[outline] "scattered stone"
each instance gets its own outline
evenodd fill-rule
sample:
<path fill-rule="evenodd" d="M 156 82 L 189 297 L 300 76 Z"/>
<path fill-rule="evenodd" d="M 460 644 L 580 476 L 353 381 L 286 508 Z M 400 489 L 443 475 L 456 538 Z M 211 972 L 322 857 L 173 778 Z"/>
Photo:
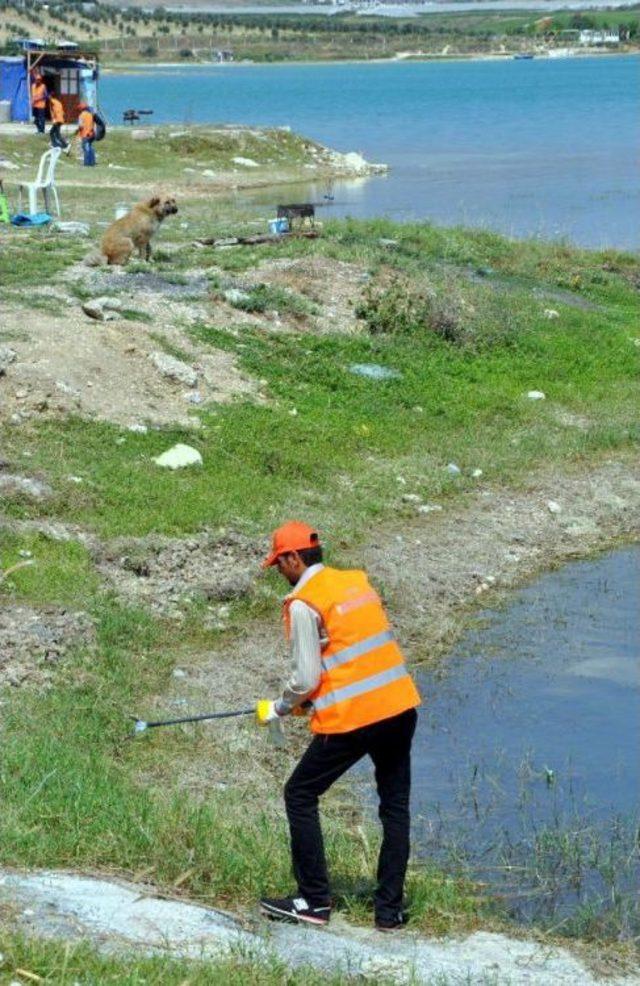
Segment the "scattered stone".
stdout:
<path fill-rule="evenodd" d="M 399 484 L 404 485 L 406 485 L 407 481 L 404 476 L 396 476 L 396 480 Z"/>
<path fill-rule="evenodd" d="M 399 245 L 399 241 L 396 239 L 382 237 L 378 239 L 378 243 L 380 246 L 393 248 Z"/>
<path fill-rule="evenodd" d="M 234 163 L 243 166 L 243 167 L 256 168 L 260 166 L 259 163 L 251 159 L 240 156 L 237 156 L 232 159 Z"/>
<path fill-rule="evenodd" d="M 12 474 L 2 474 L 0 477 L 0 489 L 5 496 L 13 496 L 22 494 L 37 500 L 44 499 L 52 495 L 53 491 L 49 485 L 33 478 Z"/>
<path fill-rule="evenodd" d="M 546 396 L 544 392 L 536 390 L 532 390 L 527 393 L 527 398 L 532 401 L 546 400 Z"/>
<path fill-rule="evenodd" d="M 183 679 L 187 677 L 187 673 L 183 669 L 175 668 L 172 672 L 172 676 L 177 679 Z"/>
<path fill-rule="evenodd" d="M 74 475 L 69 475 L 68 477 L 67 475 L 67 480 L 75 484 L 82 484 L 84 481 L 82 477 Z"/>
<path fill-rule="evenodd" d="M 400 379 L 402 376 L 401 372 L 395 369 L 375 364 L 352 364 L 349 368 L 349 372 L 375 381 L 394 379 Z"/>
<path fill-rule="evenodd" d="M 143 424 L 134 423 L 128 426 L 128 431 L 133 433 L 140 434 L 146 434 L 148 431 L 148 427 Z"/>
<path fill-rule="evenodd" d="M 122 307 L 122 303 L 119 299 L 105 296 L 92 299 L 83 303 L 81 307 L 84 313 L 93 319 L 102 321 L 111 320 L 118 318 L 118 313 Z"/>
<path fill-rule="evenodd" d="M 25 549 L 22 549 L 18 551 L 19 558 L 20 557 L 24 559 L 28 559 L 32 558 L 32 552 L 29 551 Z"/>
<path fill-rule="evenodd" d="M 480 478 L 483 474 L 483 470 L 479 468 L 473 469 L 472 474 L 471 474 L 473 478 Z"/>
<path fill-rule="evenodd" d="M 461 474 L 461 470 L 459 466 L 452 462 L 446 466 L 447 471 L 450 475 L 457 476 Z"/>
<path fill-rule="evenodd" d="M 193 392 L 183 394 L 185 400 L 190 403 L 196 405 L 202 404 L 204 399 L 202 395 L 199 391 L 191 391 Z"/>
<path fill-rule="evenodd" d="M 411 493 L 407 493 L 402 495 L 402 502 L 410 504 L 419 504 L 422 502 L 422 498 L 419 494 Z"/>
<path fill-rule="evenodd" d="M 554 309 L 544 309 L 543 314 L 544 317 L 549 320 L 556 319 L 560 317 L 558 311 Z"/>
<path fill-rule="evenodd" d="M 159 466 L 173 470 L 194 465 L 203 465 L 202 457 L 199 451 L 192 447 L 178 442 L 177 444 L 152 460 Z"/>
<path fill-rule="evenodd" d="M 551 513 L 556 514 L 560 513 L 562 511 L 562 507 L 556 501 L 552 500 L 548 500 L 546 503 L 547 508 Z"/>
<path fill-rule="evenodd" d="M 133 140 L 141 141 L 145 140 L 154 139 L 156 136 L 156 132 L 152 129 L 133 129 L 130 131 L 130 135 Z"/>
<path fill-rule="evenodd" d="M 249 300 L 250 296 L 248 292 L 242 290 L 237 288 L 228 288 L 223 293 L 223 298 L 229 303 L 233 305 L 242 304 Z"/>
<path fill-rule="evenodd" d="M 16 361 L 17 355 L 15 351 L 6 345 L 0 345 L 0 376 L 4 375 L 9 365 Z"/>
<path fill-rule="evenodd" d="M 197 373 L 192 367 L 180 360 L 166 353 L 158 351 L 154 351 L 148 355 L 150 360 L 163 377 L 170 379 L 190 387 L 194 387 L 197 382 Z"/>
<path fill-rule="evenodd" d="M 83 236 L 88 236 L 90 233 L 90 228 L 89 224 L 77 221 L 58 221 L 60 220 L 52 222 L 51 229 L 55 231 L 66 235 Z"/>
<path fill-rule="evenodd" d="M 204 177 L 213 178 L 215 177 L 215 172 L 210 169 L 207 169 L 202 172 L 202 176 Z"/>
<path fill-rule="evenodd" d="M 433 512 L 439 512 L 443 510 L 442 506 L 437 504 L 421 504 L 417 509 L 419 513 L 423 514 L 427 514 Z"/>

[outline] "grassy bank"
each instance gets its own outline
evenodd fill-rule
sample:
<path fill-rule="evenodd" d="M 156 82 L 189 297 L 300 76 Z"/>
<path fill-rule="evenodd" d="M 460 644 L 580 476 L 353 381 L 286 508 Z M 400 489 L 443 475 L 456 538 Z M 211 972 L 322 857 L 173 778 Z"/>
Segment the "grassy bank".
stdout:
<path fill-rule="evenodd" d="M 637 393 L 640 264 L 634 255 L 580 251 L 561 245 L 513 242 L 489 233 L 377 222 L 327 222 L 321 238 L 219 250 L 197 247 L 192 240 L 207 227 L 199 201 L 185 188 L 169 251 L 159 249 L 152 271 L 170 284 L 205 278 L 200 314 L 182 326 L 185 338 L 211 352 L 230 352 L 247 375 L 260 380 L 261 398 L 203 407 L 197 432 L 170 427 L 136 435 L 110 422 L 44 413 L 1 425 L 3 454 L 15 467 L 46 479 L 54 493 L 40 502 L 17 494 L 6 505 L 0 567 L 7 568 L 27 552 L 37 561 L 0 584 L 4 606 L 59 605 L 91 614 L 96 628 L 95 648 L 70 652 L 56 667 L 47 690 L 25 687 L 5 698 L 2 727 L 0 862 L 9 865 L 65 867 L 123 874 L 210 903 L 245 908 L 261 893 L 279 893 L 290 886 L 287 838 L 279 802 L 280 787 L 302 739 L 278 756 L 252 724 L 167 731 L 129 743 L 127 713 L 155 707 L 171 690 L 174 667 L 198 651 L 213 655 L 216 669 L 208 685 L 213 702 L 241 651 L 259 648 L 250 631 L 275 610 L 279 588 L 267 578 L 248 599 L 234 602 L 227 628 L 203 627 L 204 600 L 184 604 L 184 620 L 177 624 L 123 601 L 104 588 L 85 546 L 35 531 L 33 523 L 66 521 L 103 538 L 161 533 L 184 537 L 205 527 L 223 526 L 257 539 L 289 513 L 309 515 L 327 535 L 336 563 L 375 533 L 414 515 L 401 490 L 447 505 L 478 489 L 477 468 L 487 489 L 517 490 L 540 468 L 557 471 L 614 454 L 629 455 L 638 442 Z M 87 248 L 85 243 L 21 232 L 0 258 L 5 309 L 43 320 L 70 311 L 77 287 L 63 275 Z M 343 789 L 328 799 L 326 832 L 338 907 L 355 920 L 368 920 L 377 843 Z M 430 932 L 473 927 L 494 911 L 459 875 L 413 866 L 408 889 L 413 926 Z M 352 324 L 339 330 L 317 332 L 325 281 L 332 290 L 349 274 Z M 177 440 L 197 446 L 204 458 L 203 469 L 161 473 L 150 459 Z M 225 781 L 216 784 L 188 775 L 192 760 L 224 765 Z M 36 293 L 44 273 L 68 292 L 68 301 Z M 24 963 L 39 961 L 37 947 L 16 943 L 7 946 Z M 364 363 L 393 371 L 388 379 L 372 380 L 353 371 Z M 122 982 L 156 981 L 151 961 Z M 107 215 L 118 189 L 104 189 L 99 208 Z M 223 298 L 230 286 L 243 292 L 235 307 Z M 236 215 L 220 232 L 243 228 L 246 217 Z M 20 332 L 18 318 L 1 338 L 7 344 Z M 285 666 L 266 668 L 274 688 Z M 319 267 L 328 274 L 319 287 L 309 274 Z M 269 971 L 254 982 L 286 981 Z M 547 400 L 530 401 L 529 390 L 543 390 Z M 25 284 L 38 302 L 34 311 L 24 296 Z M 268 279 L 285 269 L 286 286 Z M 41 962 L 62 962 L 54 949 Z M 258 695 L 235 695 L 241 706 Z M 102 333 L 99 324 L 78 331 Z"/>

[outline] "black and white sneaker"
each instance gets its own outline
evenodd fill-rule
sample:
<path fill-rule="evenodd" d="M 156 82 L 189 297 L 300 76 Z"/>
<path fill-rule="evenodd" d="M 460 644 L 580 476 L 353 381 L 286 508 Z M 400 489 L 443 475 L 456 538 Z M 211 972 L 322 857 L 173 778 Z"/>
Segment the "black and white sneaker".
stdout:
<path fill-rule="evenodd" d="M 280 899 L 264 898 L 260 900 L 261 912 L 271 919 L 294 922 L 302 922 L 317 925 L 325 925 L 329 922 L 331 911 L 331 906 L 311 907 L 304 898 L 284 898 Z"/>
<path fill-rule="evenodd" d="M 376 918 L 375 923 L 376 930 L 387 933 L 398 931 L 405 927 L 408 922 L 408 917 L 405 913 L 401 912 L 397 916 L 390 918 Z"/>

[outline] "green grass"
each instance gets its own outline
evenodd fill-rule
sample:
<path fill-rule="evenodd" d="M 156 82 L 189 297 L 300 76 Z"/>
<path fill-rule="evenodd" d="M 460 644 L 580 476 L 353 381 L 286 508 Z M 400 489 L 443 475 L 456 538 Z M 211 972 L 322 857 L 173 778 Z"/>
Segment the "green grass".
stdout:
<path fill-rule="evenodd" d="M 329 976 L 305 967 L 292 970 L 278 960 L 255 960 L 240 954 L 224 959 L 193 961 L 160 956 L 142 957 L 101 954 L 87 942 L 69 943 L 43 940 L 2 929 L 0 924 L 0 983 L 40 981 L 57 986 L 102 986 L 108 983 L 116 983 L 120 986 L 221 986 L 335 986 L 353 981 L 343 975 Z M 24 970 L 30 973 L 30 977 L 24 976 Z"/>
<path fill-rule="evenodd" d="M 486 482 L 503 488 L 527 481 L 538 468 L 555 467 L 560 475 L 570 463 L 630 449 L 638 440 L 637 257 L 613 253 L 592 253 L 538 243 L 512 243 L 496 235 L 381 222 L 328 223 L 322 239 L 210 253 L 223 272 L 254 269 L 258 260 L 319 255 L 360 265 L 371 276 L 363 332 L 353 335 L 272 334 L 242 326 L 226 332 L 203 323 L 192 330 L 198 339 L 233 352 L 246 372 L 264 381 L 265 403 L 242 401 L 203 412 L 200 432 L 166 429 L 135 435 L 109 424 L 75 419 L 30 422 L 2 430 L 2 453 L 22 471 L 43 473 L 55 491 L 50 501 L 13 500 L 4 510 L 15 518 L 49 518 L 79 523 L 103 536 L 187 533 L 220 524 L 260 537 L 290 512 L 312 517 L 335 545 L 342 536 L 350 543 L 397 516 L 399 472 L 427 499 L 455 497 L 477 487 L 470 470 L 481 467 Z M 129 743 L 126 714 L 148 708 L 168 690 L 174 658 L 193 643 L 206 644 L 193 611 L 179 628 L 116 603 L 99 585 L 86 550 L 74 543 L 23 533 L 3 536 L 0 565 L 9 568 L 28 550 L 37 562 L 0 584 L 0 600 L 75 606 L 94 615 L 98 638 L 96 653 L 71 655 L 49 692 L 14 691 L 2 711 L 0 779 L 0 860 L 5 864 L 106 870 L 134 877 L 144 869 L 160 887 L 171 888 L 182 876 L 181 891 L 200 900 L 248 907 L 260 893 L 278 893 L 290 885 L 287 836 L 278 800 L 283 764 L 272 765 L 273 789 L 263 793 L 244 783 L 191 799 L 180 786 L 180 773 L 193 756 L 237 757 L 238 767 L 250 775 L 256 745 L 266 742 L 251 724 L 233 726 L 247 742 L 241 753 L 232 753 L 227 732 L 167 731 Z M 346 810 L 338 795 L 327 802 L 327 841 L 339 907 L 355 920 L 369 920 L 376 835 L 361 838 L 359 815 Z M 408 887 L 414 927 L 440 932 L 477 923 L 481 907 L 466 882 L 433 870 L 413 869 Z M 150 460 L 177 440 L 199 447 L 205 465 L 175 473 L 159 470 Z M 21 256 L 25 266 L 64 262 L 37 237 L 28 237 Z M 349 372 L 353 363 L 378 363 L 400 371 L 400 379 L 376 383 Z M 438 332 L 433 312 L 450 315 L 454 334 Z M 567 428 L 558 412 L 570 412 L 586 420 L 585 428 Z M 196 254 L 183 251 L 174 270 L 194 269 Z M 547 401 L 530 403 L 524 395 L 531 389 L 545 390 Z M 452 460 L 464 470 L 456 480 L 445 469 Z M 565 291 L 564 300 L 545 300 L 544 291 Z M 408 298 L 400 327 L 392 316 Z M 253 619 L 265 600 L 246 605 Z M 545 319 L 545 307 L 558 309 L 559 319 Z M 379 239 L 398 240 L 391 249 Z"/>

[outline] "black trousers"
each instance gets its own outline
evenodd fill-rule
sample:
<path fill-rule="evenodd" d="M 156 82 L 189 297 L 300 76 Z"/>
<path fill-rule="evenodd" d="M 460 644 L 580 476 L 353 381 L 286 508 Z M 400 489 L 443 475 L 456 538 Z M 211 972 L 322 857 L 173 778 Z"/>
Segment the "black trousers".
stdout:
<path fill-rule="evenodd" d="M 285 801 L 290 830 L 293 868 L 300 896 L 305 898 L 311 906 L 323 906 L 330 902 L 330 891 L 317 800 L 336 780 L 365 755 L 369 755 L 374 764 L 383 836 L 378 865 L 375 904 L 376 919 L 395 920 L 402 907 L 403 890 L 410 845 L 410 751 L 417 718 L 416 709 L 410 709 L 398 715 L 347 733 L 315 736 L 285 786 Z"/>
<path fill-rule="evenodd" d="M 68 141 L 63 136 L 61 132 L 61 124 L 56 123 L 51 126 L 49 133 L 50 142 L 52 147 L 58 147 L 65 149 L 68 145 Z"/>
<path fill-rule="evenodd" d="M 46 107 L 38 108 L 32 108 L 34 121 L 36 125 L 37 131 L 39 133 L 45 133 L 46 111 Z"/>

